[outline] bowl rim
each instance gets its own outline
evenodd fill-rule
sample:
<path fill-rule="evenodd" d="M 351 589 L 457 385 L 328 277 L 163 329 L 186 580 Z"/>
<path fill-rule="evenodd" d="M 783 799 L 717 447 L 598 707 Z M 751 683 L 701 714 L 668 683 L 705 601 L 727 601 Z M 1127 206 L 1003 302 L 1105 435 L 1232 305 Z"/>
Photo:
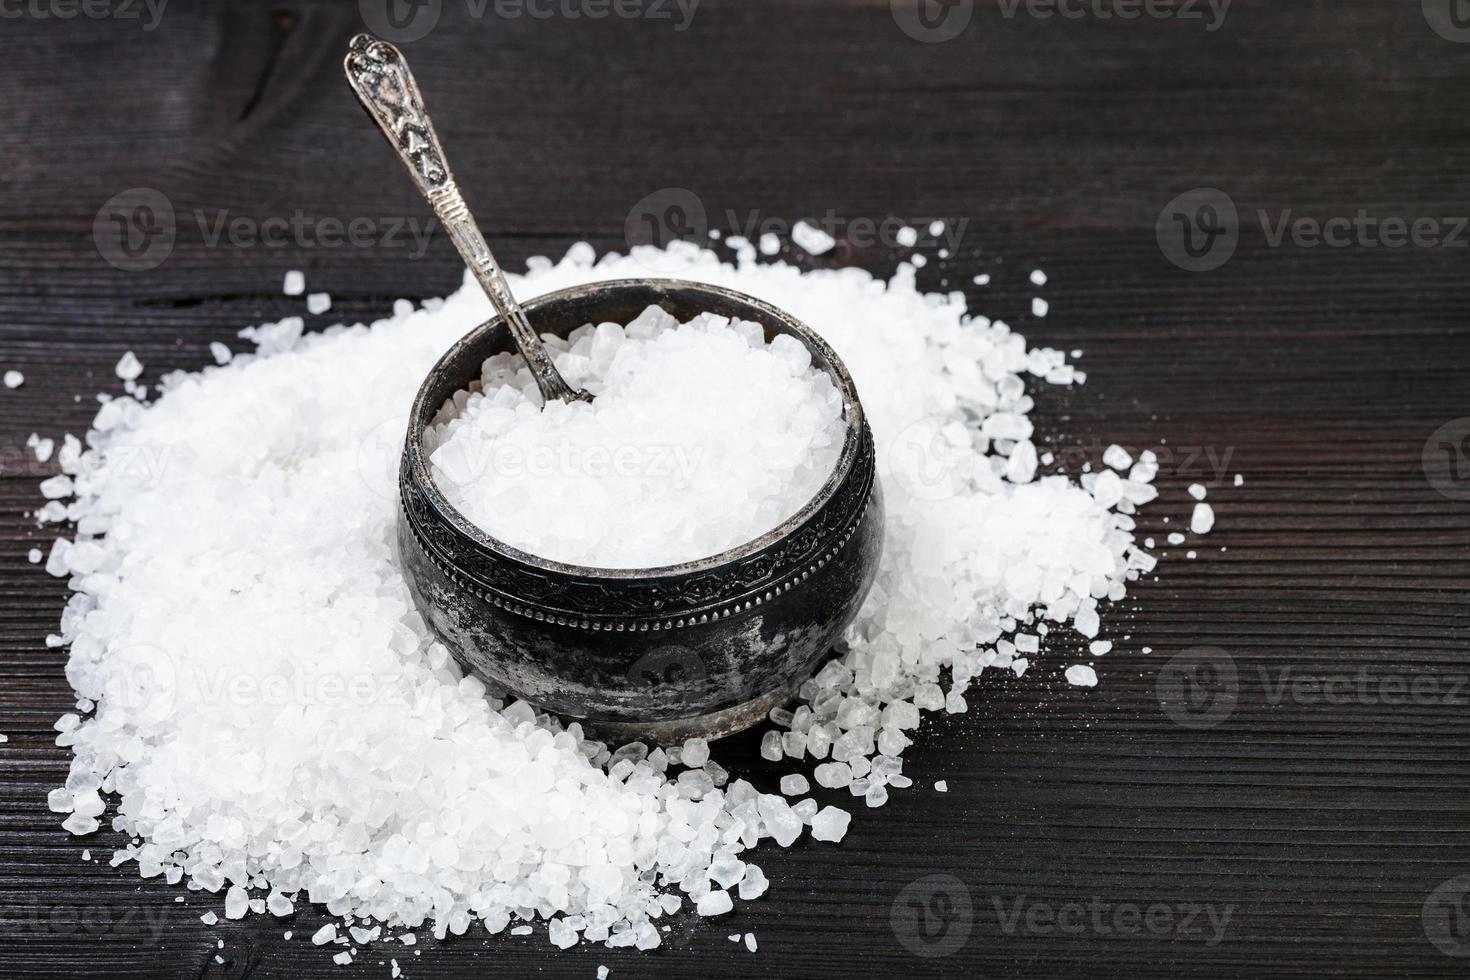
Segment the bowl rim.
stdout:
<path fill-rule="evenodd" d="M 800 531 L 834 498 L 850 476 L 861 452 L 866 421 L 855 383 L 833 347 L 804 322 L 766 301 L 725 287 L 677 278 L 648 277 L 615 279 L 576 285 L 533 297 L 522 304 L 528 318 L 552 303 L 590 299 L 595 293 L 625 290 L 685 291 L 712 295 L 726 302 L 752 307 L 799 339 L 822 362 L 843 398 L 845 427 L 844 442 L 832 472 L 819 490 L 797 511 L 774 528 L 745 543 L 707 557 L 670 565 L 620 568 L 581 565 L 549 559 L 515 547 L 480 528 L 450 502 L 437 485 L 423 449 L 423 433 L 444 404 L 429 404 L 430 389 L 445 365 L 505 326 L 499 314 L 481 323 L 457 340 L 437 359 L 420 384 L 409 415 L 403 454 L 403 476 L 413 475 L 419 492 L 436 513 L 477 547 L 539 571 L 585 579 L 618 582 L 677 579 L 705 573 L 750 558 Z"/>

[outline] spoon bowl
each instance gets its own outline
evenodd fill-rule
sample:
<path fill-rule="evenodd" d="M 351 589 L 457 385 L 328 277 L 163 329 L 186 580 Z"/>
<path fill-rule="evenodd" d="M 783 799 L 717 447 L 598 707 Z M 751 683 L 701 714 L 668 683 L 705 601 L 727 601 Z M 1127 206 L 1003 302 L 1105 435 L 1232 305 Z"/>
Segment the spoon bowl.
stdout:
<path fill-rule="evenodd" d="M 652 304 L 683 321 L 705 312 L 759 323 L 769 339 L 781 333 L 799 340 L 842 395 L 845 441 L 833 472 L 817 495 L 780 526 L 750 542 L 705 559 L 657 568 L 603 569 L 549 561 L 503 543 L 468 521 L 436 487 L 423 436 L 445 402 L 479 378 L 484 359 L 516 349 L 511 332 L 499 316 L 474 329 L 443 356 L 425 379 L 412 408 L 399 473 L 398 541 L 405 575 L 419 610 L 462 667 L 500 689 L 613 737 L 647 737 L 666 744 L 689 737 L 716 737 L 747 728 L 786 700 L 822 665 L 861 605 L 875 578 L 882 545 L 883 509 L 871 433 L 853 382 L 833 350 L 808 327 L 773 306 L 731 290 L 679 280 L 635 279 L 574 287 L 531 300 L 524 308 L 541 332 L 564 337 L 585 323 L 628 322 Z"/>

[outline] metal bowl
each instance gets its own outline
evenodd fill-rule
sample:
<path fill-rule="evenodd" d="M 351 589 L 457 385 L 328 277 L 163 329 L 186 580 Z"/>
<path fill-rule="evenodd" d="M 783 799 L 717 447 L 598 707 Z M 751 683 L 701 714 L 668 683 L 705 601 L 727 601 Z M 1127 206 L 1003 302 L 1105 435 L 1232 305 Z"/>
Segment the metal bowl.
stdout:
<path fill-rule="evenodd" d="M 533 299 L 524 308 L 538 331 L 564 337 L 584 323 L 627 322 L 654 303 L 682 322 L 704 312 L 746 319 L 802 342 L 845 399 L 846 436 L 835 470 L 816 497 L 782 525 L 752 542 L 708 558 L 671 566 L 637 569 L 601 569 L 549 561 L 505 544 L 470 523 L 436 488 L 423 448 L 423 432 L 450 397 L 479 377 L 484 359 L 515 348 L 498 317 L 473 330 L 440 359 L 419 390 L 412 410 L 399 474 L 400 506 L 397 536 L 406 577 L 418 609 L 463 667 L 511 694 L 613 737 L 647 737 L 666 743 L 689 737 L 718 737 L 749 727 L 781 703 L 827 659 L 840 632 L 854 618 L 875 577 L 882 545 L 883 505 L 876 477 L 873 439 L 851 379 L 832 349 L 808 327 L 768 304 L 734 291 L 680 280 L 621 280 L 571 288 Z"/>

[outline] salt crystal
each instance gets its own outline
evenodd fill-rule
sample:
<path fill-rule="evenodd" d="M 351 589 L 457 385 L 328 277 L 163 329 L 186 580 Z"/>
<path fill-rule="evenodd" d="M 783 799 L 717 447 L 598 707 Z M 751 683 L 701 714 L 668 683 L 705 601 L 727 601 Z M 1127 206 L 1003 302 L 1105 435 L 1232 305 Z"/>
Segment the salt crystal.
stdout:
<path fill-rule="evenodd" d="M 285 275 L 283 285 L 283 294 L 290 296 L 302 295 L 305 289 L 305 276 L 300 270 L 290 270 Z"/>
<path fill-rule="evenodd" d="M 729 912 L 733 907 L 733 903 L 728 893 L 723 890 L 715 890 L 700 898 L 696 903 L 696 912 L 702 916 L 714 916 Z"/>
<path fill-rule="evenodd" d="M 1244 481 L 1244 478 L 1242 474 L 1237 473 L 1234 477 L 1234 486 L 1238 487 L 1243 485 Z"/>
<path fill-rule="evenodd" d="M 1046 299 L 1039 297 L 1033 297 L 1031 301 L 1031 311 L 1034 316 L 1040 318 L 1046 317 L 1049 311 L 1049 303 Z"/>
<path fill-rule="evenodd" d="M 14 370 L 8 370 L 4 373 L 3 382 L 6 388 L 11 389 L 15 389 L 19 387 L 24 383 L 25 379 L 24 375 L 20 371 Z"/>
<path fill-rule="evenodd" d="M 681 754 L 682 764 L 693 768 L 703 767 L 709 758 L 709 751 L 708 742 L 702 738 L 691 738 L 683 744 Z"/>
<path fill-rule="evenodd" d="M 804 221 L 798 221 L 793 227 L 791 232 L 793 242 L 811 254 L 820 255 L 832 249 L 837 241 L 831 234 Z"/>
<path fill-rule="evenodd" d="M 800 774 L 788 774 L 780 779 L 780 789 L 783 794 L 789 796 L 797 796 L 808 792 L 810 787 L 807 779 Z"/>
<path fill-rule="evenodd" d="M 353 962 L 353 958 L 350 952 L 344 951 L 336 954 L 332 957 L 334 963 L 340 966 L 344 966 L 349 965 Z"/>
<path fill-rule="evenodd" d="M 115 373 L 117 377 L 126 381 L 136 380 L 141 374 L 144 367 L 133 351 L 127 350 L 115 366 Z"/>
<path fill-rule="evenodd" d="M 329 922 L 321 927 L 312 935 L 311 940 L 313 944 L 319 946 L 328 944 L 334 942 L 337 937 L 337 930 L 335 924 Z"/>
<path fill-rule="evenodd" d="M 935 219 L 928 225 L 928 232 L 931 237 L 938 238 L 944 232 L 944 222 L 939 219 Z"/>
<path fill-rule="evenodd" d="M 227 919 L 241 919 L 246 914 L 249 898 L 245 890 L 237 885 L 231 885 L 226 894 L 225 901 L 225 914 Z"/>
<path fill-rule="evenodd" d="M 991 275 L 982 273 L 974 276 L 972 282 L 976 285 L 984 286 L 989 284 L 991 280 Z"/>
<path fill-rule="evenodd" d="M 1190 527 L 1191 532 L 1197 534 L 1206 534 L 1213 528 L 1215 519 L 1213 509 L 1209 504 L 1201 502 L 1196 504 L 1191 516 Z"/>
<path fill-rule="evenodd" d="M 763 255 L 770 256 L 777 254 L 780 249 L 780 238 L 774 233 L 768 232 L 762 234 L 759 240 L 759 250 Z"/>
<path fill-rule="evenodd" d="M 748 951 L 752 953 L 756 952 L 759 946 L 753 933 L 747 932 L 744 936 L 744 944 Z"/>
<path fill-rule="evenodd" d="M 598 965 L 596 976 L 597 980 L 607 980 L 609 973 L 609 969 L 604 965 Z"/>
<path fill-rule="evenodd" d="M 40 563 L 43 558 L 43 552 L 38 548 L 30 548 L 27 554 L 27 559 L 29 563 L 34 564 Z"/>
<path fill-rule="evenodd" d="M 948 792 L 947 780 L 939 780 L 934 783 L 934 788 L 937 792 L 944 793 Z"/>
<path fill-rule="evenodd" d="M 1181 545 L 1185 542 L 1186 538 L 1184 534 L 1180 532 L 1170 532 L 1166 537 L 1168 544 L 1176 546 Z"/>
<path fill-rule="evenodd" d="M 218 921 L 218 915 L 213 911 L 211 910 L 199 916 L 201 922 L 208 926 L 214 926 Z"/>
<path fill-rule="evenodd" d="M 1088 665 L 1074 665 L 1067 668 L 1065 674 L 1067 682 L 1075 686 L 1094 687 L 1097 683 L 1097 678 L 1094 670 Z"/>
<path fill-rule="evenodd" d="M 1094 640 L 1089 645 L 1089 652 L 1095 656 L 1102 656 L 1112 651 L 1113 646 L 1113 642 L 1105 640 Z"/>
<path fill-rule="evenodd" d="M 811 834 L 814 840 L 822 841 L 839 842 L 846 834 L 851 817 L 847 811 L 833 806 L 826 806 L 821 809 L 814 818 L 811 825 Z"/>
<path fill-rule="evenodd" d="M 1133 458 L 1123 447 L 1116 444 L 1108 445 L 1103 455 L 1102 460 L 1106 465 L 1120 471 L 1129 469 L 1133 464 Z"/>
<path fill-rule="evenodd" d="M 1188 492 L 1196 501 L 1203 501 L 1207 495 L 1207 490 L 1202 484 L 1196 483 L 1191 483 L 1188 488 Z"/>
<path fill-rule="evenodd" d="M 915 228 L 908 226 L 904 226 L 898 230 L 896 237 L 898 245 L 907 248 L 911 248 L 917 243 L 918 237 L 918 233 Z"/>
<path fill-rule="evenodd" d="M 1046 274 L 1040 269 L 1036 269 L 1031 271 L 1029 278 L 1032 284 L 1038 286 L 1042 286 L 1046 284 L 1047 280 Z"/>
<path fill-rule="evenodd" d="M 313 315 L 319 315 L 326 312 L 331 308 L 332 300 L 329 293 L 322 292 L 312 293 L 307 295 L 306 303 L 308 312 Z"/>

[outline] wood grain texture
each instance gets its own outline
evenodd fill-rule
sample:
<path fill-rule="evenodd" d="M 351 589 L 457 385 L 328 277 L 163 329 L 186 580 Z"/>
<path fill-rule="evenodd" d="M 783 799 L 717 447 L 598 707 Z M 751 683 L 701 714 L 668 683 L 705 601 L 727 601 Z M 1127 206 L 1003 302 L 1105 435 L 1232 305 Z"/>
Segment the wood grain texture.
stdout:
<path fill-rule="evenodd" d="M 1108 442 L 1168 448 L 1160 501 L 1140 521 L 1158 539 L 1187 520 L 1189 482 L 1209 484 L 1220 524 L 1192 562 L 1170 546 L 1161 571 L 1104 621 L 1117 650 L 1100 661 L 1098 689 L 1070 689 L 1060 678 L 1077 647 L 1054 648 L 1023 680 L 986 677 L 966 713 L 931 722 L 905 758 L 918 784 L 877 813 L 859 812 L 845 842 L 760 853 L 773 891 L 712 925 L 681 917 L 660 951 L 551 950 L 543 938 L 470 938 L 360 957 L 371 975 L 393 954 L 412 976 L 592 977 L 601 962 L 617 977 L 1115 976 L 1460 976 L 1465 966 L 1430 940 L 1470 953 L 1470 929 L 1438 933 L 1422 912 L 1435 887 L 1470 870 L 1470 504 L 1439 493 L 1423 467 L 1425 441 L 1445 422 L 1468 415 L 1465 247 L 1272 247 L 1256 215 L 1448 217 L 1470 215 L 1470 127 L 1463 112 L 1470 46 L 1437 36 L 1417 2 L 1235 0 L 1218 30 L 1180 18 L 1070 19 L 980 0 L 960 37 L 931 45 L 904 35 L 885 1 L 702 0 L 685 31 L 653 19 L 471 16 L 462 0 L 443 0 L 441 22 L 408 50 L 466 195 L 510 267 L 580 239 L 621 250 L 630 208 L 660 188 L 687 187 L 726 233 L 830 212 L 842 223 L 944 217 L 964 232 L 947 260 L 929 246 L 921 284 L 965 290 L 974 310 L 1009 320 L 1036 343 L 1084 350 L 1085 387 L 1038 393 L 1037 425 L 1064 460 L 1096 459 Z M 345 975 L 302 939 L 321 923 L 317 912 L 204 927 L 196 916 L 220 904 L 106 865 L 115 837 L 96 834 L 89 864 L 43 801 L 67 770 L 49 726 L 70 704 L 62 652 L 46 648 L 66 591 L 27 562 L 40 468 L 22 451 L 26 435 L 81 431 L 126 348 L 156 372 L 208 363 L 207 343 L 301 308 L 279 292 L 283 270 L 301 267 L 336 307 L 311 325 L 383 316 L 394 298 L 444 294 L 462 274 L 448 240 L 324 246 L 322 219 L 367 219 L 374 229 L 429 217 L 339 77 L 346 39 L 363 26 L 357 2 L 168 4 L 159 22 L 8 15 L 0 35 L 6 98 L 0 101 L 0 367 L 24 370 L 26 386 L 0 393 L 0 732 L 0 976 L 301 977 Z M 1154 225 L 1170 199 L 1196 186 L 1223 189 L 1240 209 L 1239 248 L 1220 269 L 1188 274 L 1164 259 Z M 135 186 L 164 193 L 177 216 L 178 241 L 159 267 L 130 273 L 107 264 L 93 240 L 93 222 L 110 197 Z M 313 232 L 285 243 L 210 243 L 198 222 L 296 216 Z M 893 248 L 842 242 L 833 258 L 796 262 L 894 268 Z M 766 783 L 777 775 L 745 736 L 720 749 L 736 773 Z M 1236 676 L 1183 671 L 1175 655 L 1198 647 L 1222 650 Z M 1051 315 L 1031 317 L 1029 269 L 1046 268 Z M 1235 704 L 1212 728 L 1191 724 L 1226 694 Z M 757 955 L 724 938 L 754 930 Z"/>

